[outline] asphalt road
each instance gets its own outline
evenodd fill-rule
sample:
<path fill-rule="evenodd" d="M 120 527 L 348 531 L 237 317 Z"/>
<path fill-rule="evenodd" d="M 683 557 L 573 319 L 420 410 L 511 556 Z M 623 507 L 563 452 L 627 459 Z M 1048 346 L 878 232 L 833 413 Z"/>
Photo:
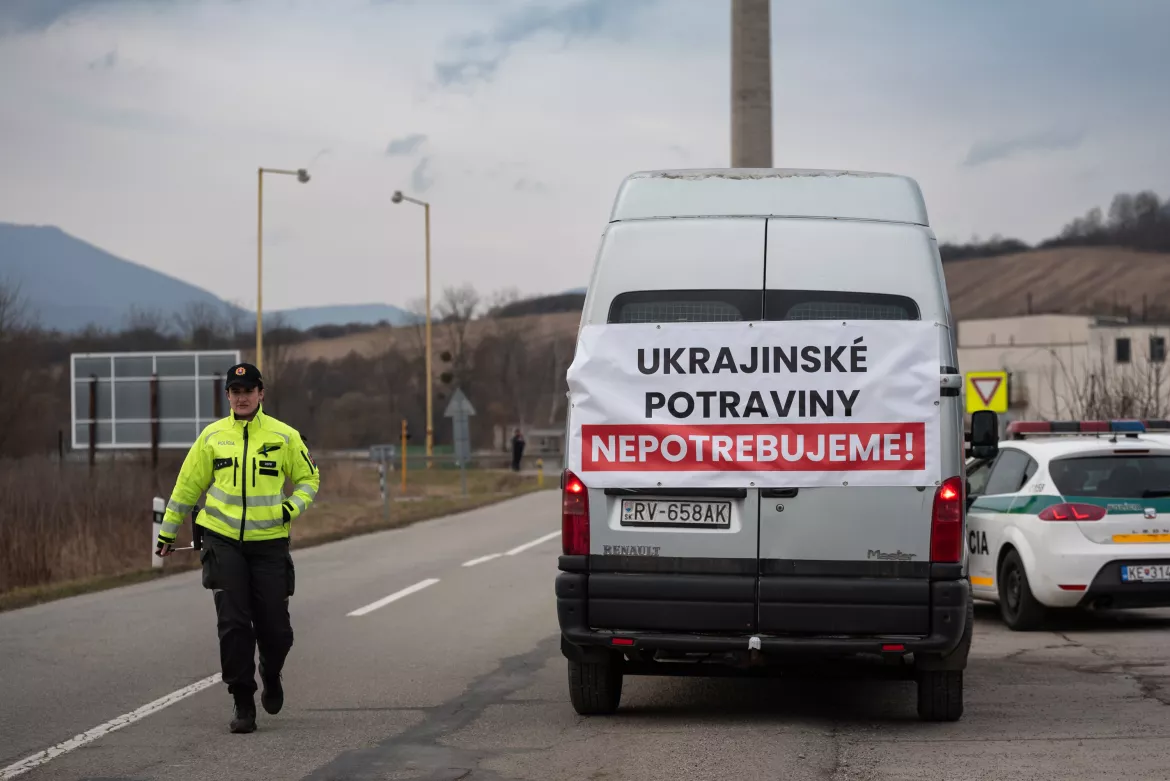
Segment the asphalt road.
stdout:
<path fill-rule="evenodd" d="M 966 715 L 956 724 L 922 724 L 915 716 L 913 684 L 899 681 L 829 680 L 801 676 L 775 681 L 627 678 L 620 714 L 610 718 L 580 719 L 569 705 L 552 593 L 558 546 L 558 495 L 548 491 L 471 513 L 296 552 L 297 593 L 291 602 L 296 640 L 285 674 L 286 708 L 275 718 L 259 710 L 259 731 L 248 736 L 227 733 L 231 700 L 219 681 L 213 607 L 196 573 L 0 614 L 0 770 L 99 726 L 101 735 L 20 775 L 20 779 L 422 779 L 614 781 L 621 779 L 1101 779 L 1170 777 L 1170 610 L 1083 617 L 1034 633 L 1012 633 L 999 624 L 994 609 L 981 607 L 966 688 Z M 193 684 L 204 687 L 113 732 L 108 723 Z M 434 578 L 429 584 L 359 615 L 349 614 Z"/>

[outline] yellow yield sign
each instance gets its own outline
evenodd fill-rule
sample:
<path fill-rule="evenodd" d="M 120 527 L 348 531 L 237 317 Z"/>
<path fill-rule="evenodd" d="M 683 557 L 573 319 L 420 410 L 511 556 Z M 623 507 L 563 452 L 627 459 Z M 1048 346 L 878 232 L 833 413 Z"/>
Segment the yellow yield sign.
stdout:
<path fill-rule="evenodd" d="M 1008 409 L 1008 376 L 1006 372 L 1000 371 L 987 371 L 983 372 L 970 372 L 966 374 L 966 413 L 973 413 L 979 411 L 991 411 L 997 413 L 1006 413 Z"/>

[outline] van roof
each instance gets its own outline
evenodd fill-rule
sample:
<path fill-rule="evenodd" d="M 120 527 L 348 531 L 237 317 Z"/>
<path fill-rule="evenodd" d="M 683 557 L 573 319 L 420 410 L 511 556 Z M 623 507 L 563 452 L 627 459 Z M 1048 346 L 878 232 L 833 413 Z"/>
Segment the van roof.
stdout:
<path fill-rule="evenodd" d="M 611 212 L 611 222 L 668 218 L 753 216 L 760 217 L 796 217 L 873 220 L 930 226 L 924 200 L 916 180 L 903 175 L 842 170 L 772 168 L 724 168 L 720 169 L 683 169 L 644 171 L 631 174 L 622 182 Z"/>

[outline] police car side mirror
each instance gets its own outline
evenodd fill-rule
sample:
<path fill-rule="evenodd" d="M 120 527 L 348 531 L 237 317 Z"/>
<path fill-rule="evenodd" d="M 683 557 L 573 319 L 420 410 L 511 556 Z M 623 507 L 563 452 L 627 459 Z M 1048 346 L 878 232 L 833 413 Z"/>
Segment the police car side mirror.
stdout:
<path fill-rule="evenodd" d="M 985 410 L 972 413 L 971 433 L 966 437 L 971 446 L 967 450 L 967 456 L 984 459 L 994 457 L 998 452 L 999 431 L 997 413 Z"/>

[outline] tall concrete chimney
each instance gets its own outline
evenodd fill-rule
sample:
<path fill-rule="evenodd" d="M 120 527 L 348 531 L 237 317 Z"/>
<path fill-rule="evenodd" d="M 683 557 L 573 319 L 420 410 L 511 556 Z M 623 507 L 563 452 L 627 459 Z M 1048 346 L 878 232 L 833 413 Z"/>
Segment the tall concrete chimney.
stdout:
<path fill-rule="evenodd" d="M 770 38 L 770 0 L 731 0 L 731 167 L 772 168 L 772 104 Z"/>

